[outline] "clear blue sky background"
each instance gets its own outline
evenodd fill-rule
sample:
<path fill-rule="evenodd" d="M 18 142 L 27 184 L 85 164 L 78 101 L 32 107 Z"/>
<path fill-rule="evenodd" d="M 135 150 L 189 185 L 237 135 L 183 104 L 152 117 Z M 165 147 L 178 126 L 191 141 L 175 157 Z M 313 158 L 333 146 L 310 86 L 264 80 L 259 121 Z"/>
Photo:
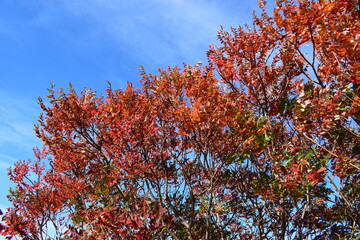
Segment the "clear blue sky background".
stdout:
<path fill-rule="evenodd" d="M 246 22 L 251 23 L 252 11 L 258 9 L 256 0 L 53 0 L 0 0 L 0 181 L 0 207 L 3 211 L 9 204 L 6 199 L 11 183 L 8 179 L 7 170 L 17 159 L 27 159 L 32 157 L 32 147 L 41 145 L 33 131 L 33 126 L 37 121 L 40 110 L 37 104 L 37 97 L 46 95 L 50 82 L 66 88 L 71 81 L 75 88 L 80 90 L 85 86 L 103 92 L 109 80 L 114 88 L 125 87 L 127 80 L 137 85 L 139 65 L 143 65 L 148 72 L 155 73 L 158 68 L 180 65 L 185 62 L 193 64 L 199 61 L 206 62 L 206 53 L 209 44 L 217 43 L 216 36 L 221 24 L 225 27 L 242 25 Z"/>

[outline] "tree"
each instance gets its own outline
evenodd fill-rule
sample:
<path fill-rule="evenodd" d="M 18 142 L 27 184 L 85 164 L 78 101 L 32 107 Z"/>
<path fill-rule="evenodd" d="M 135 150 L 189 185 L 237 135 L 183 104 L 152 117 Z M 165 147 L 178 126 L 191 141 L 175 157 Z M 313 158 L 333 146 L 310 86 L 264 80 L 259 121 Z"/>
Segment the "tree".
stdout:
<path fill-rule="evenodd" d="M 5 214 L 0 228 L 2 236 L 16 236 L 25 239 L 76 239 L 353 239 L 360 235 L 359 169 L 360 69 L 360 15 L 358 2 L 351 0 L 301 0 L 297 2 L 289 0 L 279 0 L 271 16 L 265 8 L 265 1 L 260 1 L 261 16 L 254 15 L 254 25 L 219 31 L 220 47 L 212 46 L 208 52 L 209 65 L 186 65 L 159 71 L 158 75 L 147 74 L 142 69 L 141 88 L 137 89 L 130 84 L 124 89 L 113 90 L 110 84 L 104 97 L 88 88 L 78 95 L 71 87 L 68 91 L 50 89 L 49 104 L 39 101 L 44 113 L 35 129 L 37 135 L 44 143 L 44 149 L 34 149 L 35 160 L 17 162 L 8 174 L 17 187 L 11 190 L 9 198 L 13 205 Z"/>

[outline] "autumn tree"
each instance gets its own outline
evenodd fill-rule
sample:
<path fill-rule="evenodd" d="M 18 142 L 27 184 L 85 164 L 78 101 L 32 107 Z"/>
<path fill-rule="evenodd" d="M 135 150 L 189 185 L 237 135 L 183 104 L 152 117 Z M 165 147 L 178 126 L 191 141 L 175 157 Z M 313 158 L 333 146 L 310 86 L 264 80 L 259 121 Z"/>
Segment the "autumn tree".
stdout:
<path fill-rule="evenodd" d="M 49 103 L 39 100 L 43 113 L 35 131 L 44 144 L 43 149 L 34 149 L 35 161 L 18 161 L 8 174 L 17 187 L 10 191 L 9 199 L 13 205 L 5 214 L 0 229 L 3 236 L 27 239 L 280 239 L 354 239 L 360 236 L 360 179 L 360 136 L 359 132 L 360 116 L 360 12 L 358 2 L 353 0 L 278 0 L 273 11 L 267 10 L 265 1 L 260 1 L 261 15 L 254 15 L 253 25 L 219 31 L 220 46 L 211 46 L 208 52 L 209 65 L 196 64 L 162 70 L 156 75 L 147 74 L 141 69 L 141 88 L 135 88 L 130 84 L 124 89 L 113 90 L 110 85 L 102 97 L 89 88 L 78 94 L 71 87 L 68 91 L 49 89 Z"/>

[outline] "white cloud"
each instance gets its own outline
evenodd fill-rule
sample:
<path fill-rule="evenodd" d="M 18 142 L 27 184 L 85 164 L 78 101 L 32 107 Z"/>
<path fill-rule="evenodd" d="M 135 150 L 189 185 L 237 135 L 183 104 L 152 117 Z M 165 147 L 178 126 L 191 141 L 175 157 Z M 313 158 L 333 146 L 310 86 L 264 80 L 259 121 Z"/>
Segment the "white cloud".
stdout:
<path fill-rule="evenodd" d="M 60 48 L 69 55 L 78 55 L 91 59 L 99 52 L 104 51 L 108 53 L 109 49 L 113 49 L 112 56 L 126 56 L 129 62 L 135 65 L 144 65 L 145 69 L 177 65 L 202 61 L 206 62 L 206 53 L 209 44 L 217 43 L 217 33 L 221 25 L 227 28 L 251 21 L 252 10 L 257 8 L 256 1 L 234 0 L 134 0 L 130 1 L 122 0 L 35 0 L 24 2 L 20 0 L 14 0 L 22 9 L 26 8 L 29 13 L 23 18 L 15 23 L 7 22 L 7 27 L 14 39 L 21 43 L 29 41 L 28 36 L 36 35 L 42 41 L 51 42 L 55 48 Z M 116 61 L 115 57 L 110 61 Z"/>
<path fill-rule="evenodd" d="M 113 41 L 117 49 L 140 60 L 140 64 L 160 64 L 163 68 L 165 64 L 180 64 L 184 61 L 191 61 L 195 63 L 200 60 L 204 60 L 209 44 L 216 42 L 216 34 L 222 24 L 226 27 L 241 24 L 251 15 L 251 8 L 244 2 L 239 1 L 201 0 L 197 1 L 187 0 L 142 0 L 134 1 L 112 0 L 62 0 L 49 2 L 42 0 L 43 7 L 32 24 L 37 25 L 58 27 L 67 22 L 73 22 L 73 25 L 80 24 L 82 28 L 77 31 L 82 33 L 67 37 L 73 39 L 80 47 L 84 48 L 88 45 L 93 48 L 93 42 L 104 41 Z"/>
<path fill-rule="evenodd" d="M 7 178 L 7 171 L 17 160 L 32 158 L 32 147 L 41 144 L 37 139 L 33 130 L 33 126 L 36 122 L 36 117 L 39 112 L 39 109 L 35 107 L 35 102 L 30 101 L 9 95 L 6 91 L 0 90 L 0 174 L 1 178 L 0 191 L 0 209 L 4 212 L 10 203 L 7 201 L 6 196 L 10 187 L 13 187 L 13 183 Z"/>
<path fill-rule="evenodd" d="M 19 156 L 22 153 L 17 150 L 21 150 L 24 152 L 29 152 L 36 143 L 38 143 L 33 130 L 33 125 L 37 123 L 36 121 L 36 117 L 39 112 L 39 110 L 34 103 L 23 99 L 11 97 L 5 92 L 0 90 L 0 149 L 1 151 L 0 158 L 3 158 L 6 154 L 6 152 L 17 152 Z M 13 160 L 8 157 L 4 157 L 8 160 Z"/>

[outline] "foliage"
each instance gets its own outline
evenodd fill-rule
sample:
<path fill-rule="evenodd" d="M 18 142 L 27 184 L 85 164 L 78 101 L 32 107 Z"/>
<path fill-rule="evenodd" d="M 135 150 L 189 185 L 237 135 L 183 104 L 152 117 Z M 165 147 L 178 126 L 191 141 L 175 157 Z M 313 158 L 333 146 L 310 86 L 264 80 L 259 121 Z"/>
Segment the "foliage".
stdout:
<path fill-rule="evenodd" d="M 35 129 L 37 135 L 44 143 L 44 149 L 34 149 L 36 161 L 18 161 L 9 173 L 11 180 L 17 184 L 8 197 L 14 206 L 5 213 L 0 229 L 3 236 L 15 236 L 25 239 L 299 239 L 355 239 L 360 234 L 359 169 L 360 143 L 359 139 L 360 109 L 360 14 L 357 0 L 302 0 L 297 2 L 290 0 L 279 0 L 271 16 L 266 9 L 264 1 L 260 1 L 261 16 L 254 16 L 254 25 L 219 31 L 220 47 L 212 46 L 208 52 L 209 65 L 186 65 L 159 71 L 158 76 L 147 74 L 142 70 L 142 88 L 136 89 L 130 83 L 125 90 L 108 88 L 104 97 L 87 88 L 79 95 L 71 88 L 67 91 L 50 89 L 49 104 L 39 101 L 44 113 Z"/>

